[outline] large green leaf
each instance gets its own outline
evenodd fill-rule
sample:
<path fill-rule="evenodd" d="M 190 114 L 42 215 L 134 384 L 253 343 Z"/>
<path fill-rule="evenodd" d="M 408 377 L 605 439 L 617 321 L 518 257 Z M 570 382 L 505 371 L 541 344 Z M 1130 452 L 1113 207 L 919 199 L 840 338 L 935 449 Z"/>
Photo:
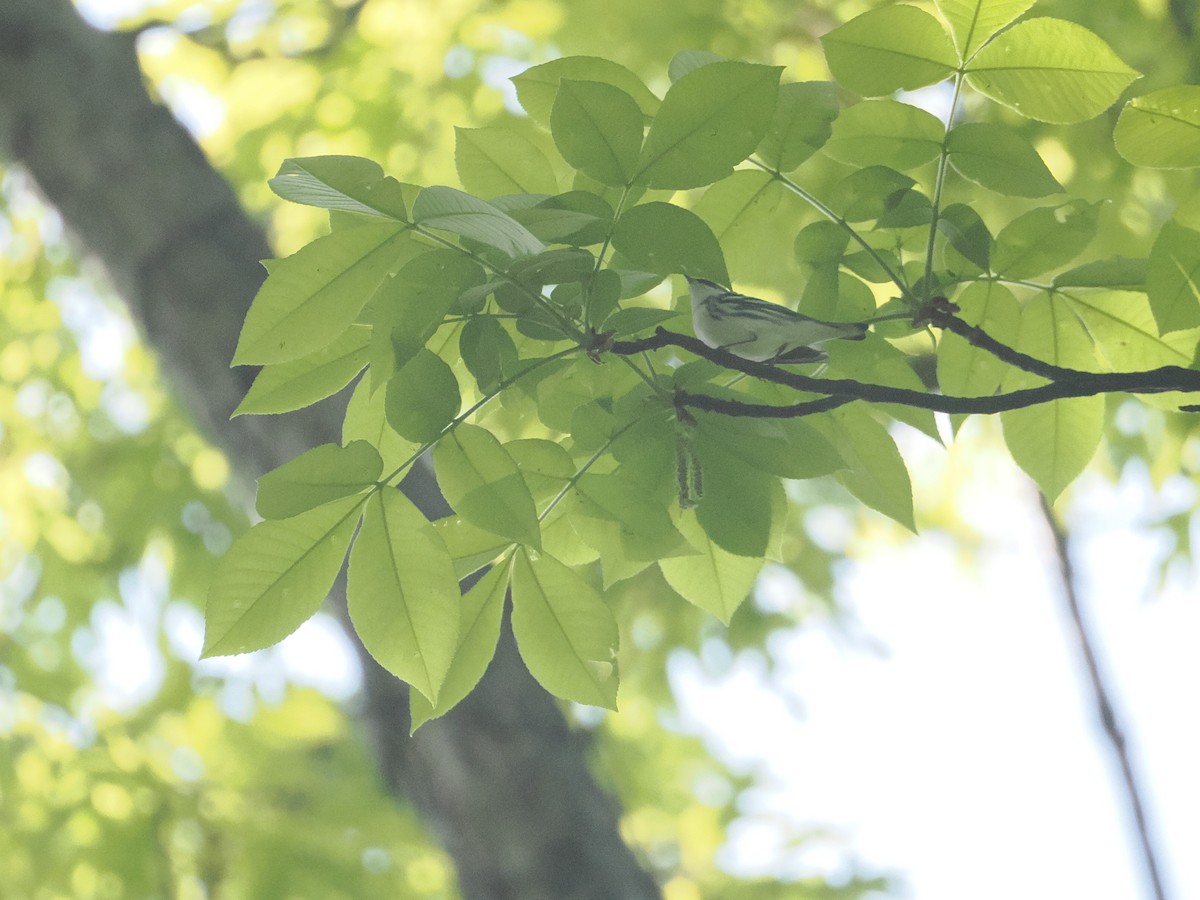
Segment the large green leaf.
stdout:
<path fill-rule="evenodd" d="M 1163 226 L 1152 248 L 1149 258 L 1147 274 L 1147 293 L 1160 332 L 1167 333 L 1200 325 L 1200 233 L 1175 221 L 1168 221 Z"/>
<path fill-rule="evenodd" d="M 961 58 L 968 59 L 991 37 L 1031 7 L 1035 0 L 937 0 L 937 6 L 951 27 L 952 34 Z"/>
<path fill-rule="evenodd" d="M 333 443 L 317 446 L 259 478 L 255 509 L 264 519 L 285 519 L 337 499 L 361 492 L 375 485 L 382 473 L 383 463 L 377 450 L 365 441 L 354 441 L 343 447 Z"/>
<path fill-rule="evenodd" d="M 1101 206 L 1080 199 L 1055 207 L 1044 207 L 1031 210 L 1019 216 L 1002 229 L 995 239 L 990 258 L 993 271 L 1010 279 L 1026 279 L 1035 277 L 1068 263 L 1084 250 L 1096 232 L 1098 211 Z"/>
<path fill-rule="evenodd" d="M 313 241 L 291 256 L 275 262 L 247 313 L 232 365 L 281 363 L 297 359 L 326 347 L 351 325 L 402 252 L 401 245 L 406 239 L 406 226 L 395 222 L 380 222 L 339 230 Z"/>
<path fill-rule="evenodd" d="M 747 279 L 752 283 L 772 283 L 781 269 L 783 277 L 793 277 L 796 272 L 788 267 L 793 231 L 783 223 L 804 221 L 805 204 L 768 173 L 757 169 L 742 169 L 708 188 L 692 209 L 707 224 L 718 241 L 732 279 Z"/>
<path fill-rule="evenodd" d="M 940 153 L 946 129 L 937 117 L 917 107 L 889 99 L 863 101 L 846 109 L 832 126 L 832 135 L 822 149 L 834 159 L 856 166 L 884 165 L 899 170 L 909 169 L 931 161 Z"/>
<path fill-rule="evenodd" d="M 778 478 L 746 465 L 740 457 L 712 439 L 706 431 L 697 431 L 694 442 L 698 494 L 697 518 L 707 535 L 720 547 L 738 556 L 763 557 L 768 549 L 775 511 L 772 494 L 779 490 Z"/>
<path fill-rule="evenodd" d="M 350 556 L 347 583 L 347 602 L 350 619 L 364 646 L 381 666 L 411 685 L 432 703 L 437 703 L 439 692 L 458 644 L 460 590 L 451 560 L 440 537 L 419 510 L 396 488 L 378 491 L 367 504 L 362 526 Z"/>
<path fill-rule="evenodd" d="M 1015 462 L 1034 480 L 1049 499 L 1054 500 L 1081 472 L 1095 453 L 1103 430 L 1105 401 L 1103 395 L 1059 400 L 1000 414 L 1005 440 Z M 1056 365 L 1089 371 L 1098 369 L 1092 343 L 1068 305 L 1041 293 L 1023 307 L 1016 350 Z M 1045 379 L 1011 368 L 1004 381 L 1004 390 L 1010 391 L 1045 383 Z"/>
<path fill-rule="evenodd" d="M 515 463 L 496 438 L 487 429 L 463 423 L 442 438 L 434 449 L 434 462 L 440 486 L 451 506 L 458 515 L 479 527 L 516 542 L 540 549 L 540 532 L 533 499 Z"/>
<path fill-rule="evenodd" d="M 371 160 L 350 156 L 321 156 L 285 160 L 276 175 L 267 183 L 278 196 L 299 204 L 406 221 L 407 215 L 401 184 L 394 179 L 385 176 L 381 167 Z"/>
<path fill-rule="evenodd" d="M 461 405 L 461 395 L 456 377 L 448 364 L 436 354 L 426 349 L 420 349 L 387 383 L 385 403 L 385 415 L 392 428 L 404 438 L 421 443 L 433 441 L 457 415 Z"/>
<path fill-rule="evenodd" d="M 544 245 L 520 223 L 494 206 L 471 195 L 446 186 L 430 186 L 421 191 L 413 205 L 413 222 L 425 227 L 448 231 L 493 247 L 512 258 L 535 254 L 545 249 Z"/>
<path fill-rule="evenodd" d="M 1140 75 L 1125 64 L 1101 38 L 1079 24 L 1052 18 L 1035 18 L 1020 22 L 998 36 L 978 53 L 967 66 L 968 80 L 978 90 L 1029 118 L 1056 123 L 1080 122 L 1095 116 L 1113 104 L 1124 89 Z"/>
<path fill-rule="evenodd" d="M 560 58 L 528 69 L 513 78 L 520 103 L 534 120 L 544 125 L 549 124 L 560 81 L 565 79 L 599 82 L 615 86 L 633 97 L 643 115 L 648 118 L 654 115 L 659 107 L 660 101 L 632 71 L 609 59 L 587 56 L 574 56 Z"/>
<path fill-rule="evenodd" d="M 834 186 L 829 197 L 829 205 L 850 222 L 858 222 L 881 218 L 890 211 L 895 210 L 905 195 L 911 191 L 915 181 L 908 176 L 884 166 L 871 166 L 853 172 Z"/>
<path fill-rule="evenodd" d="M 424 723 L 445 714 L 467 696 L 483 676 L 494 655 L 500 633 L 505 598 L 509 583 L 509 566 L 503 565 L 492 569 L 462 597 L 458 642 L 435 705 L 417 692 L 410 692 L 410 726 L 413 733 Z"/>
<path fill-rule="evenodd" d="M 455 163 L 462 184 L 469 192 L 485 199 L 507 194 L 556 194 L 558 190 L 557 180 L 550 162 L 540 148 L 527 135 L 511 127 L 492 126 L 479 128 L 456 128 Z"/>
<path fill-rule="evenodd" d="M 477 263 L 454 250 L 436 249 L 425 252 L 409 261 L 393 276 L 384 280 L 372 300 L 370 312 L 372 327 L 371 347 L 372 385 L 377 387 L 387 381 L 397 368 L 407 363 L 430 339 L 463 293 L 484 280 L 483 270 Z"/>
<path fill-rule="evenodd" d="M 855 407 L 843 407 L 813 419 L 812 424 L 822 429 L 846 462 L 847 467 L 835 473 L 835 478 L 863 503 L 915 532 L 911 480 L 906 466 L 888 430 L 876 421 L 867 410 Z"/>
<path fill-rule="evenodd" d="M 1136 258 L 1115 256 L 1086 263 L 1055 275 L 1053 285 L 1058 288 L 1085 287 L 1099 287 L 1115 290 L 1147 292 L 1148 260 L 1144 258 Z"/>
<path fill-rule="evenodd" d="M 481 391 L 489 391 L 495 388 L 505 375 L 515 370 L 518 358 L 516 347 L 512 337 L 499 320 L 492 316 L 475 316 L 465 323 L 459 337 L 459 346 L 462 359 L 468 370 L 476 380 Z"/>
<path fill-rule="evenodd" d="M 1165 336 L 1159 334 L 1146 295 L 1129 292 L 1082 292 L 1070 298 L 1070 306 L 1081 319 L 1111 369 L 1119 371 L 1147 370 L 1169 365 L 1191 367 L 1196 354 L 1197 332 L 1196 328 L 1177 331 Z"/>
<path fill-rule="evenodd" d="M 960 203 L 950 205 L 944 208 L 938 218 L 938 231 L 947 237 L 947 246 L 944 253 L 946 268 L 957 273 L 983 272 L 990 270 L 990 257 L 993 238 L 979 214 L 972 206 Z"/>
<path fill-rule="evenodd" d="M 530 672 L 548 691 L 561 698 L 615 710 L 617 686 L 616 654 L 618 635 L 616 622 L 601 596 L 577 573 L 552 557 L 522 548 L 516 553 L 512 582 L 512 627 L 522 656 Z"/>
<path fill-rule="evenodd" d="M 556 144 L 564 159 L 573 167 L 606 185 L 619 187 L 630 184 L 636 171 L 643 135 L 643 118 L 635 100 L 619 88 L 600 82 L 562 79 L 551 115 L 551 129 Z"/>
<path fill-rule="evenodd" d="M 685 272 L 695 277 L 702 277 L 728 284 L 728 275 L 720 245 L 706 223 L 693 212 L 668 203 L 652 202 L 633 207 L 619 219 L 612 238 L 613 244 L 632 264 L 645 271 L 665 275 Z"/>
<path fill-rule="evenodd" d="M 782 172 L 793 171 L 826 142 L 832 133 L 832 125 L 840 110 L 833 82 L 800 82 L 780 85 L 776 107 L 766 133 L 758 148 L 758 155 L 766 164 Z"/>
<path fill-rule="evenodd" d="M 706 185 L 728 175 L 734 166 L 750 155 L 766 133 L 774 111 L 781 68 L 733 61 L 712 63 L 690 72 L 672 85 L 646 136 L 634 180 L 652 187 L 682 189 Z"/>
<path fill-rule="evenodd" d="M 946 138 L 950 164 L 964 177 L 978 184 L 1006 195 L 1025 197 L 1040 197 L 1063 190 L 1061 186 L 1053 176 L 1034 148 L 1019 134 L 1004 126 L 993 123 L 964 123 L 954 128 Z"/>
<path fill-rule="evenodd" d="M 288 362 L 263 367 L 245 396 L 232 415 L 269 414 L 288 412 L 308 406 L 336 392 L 347 385 L 367 364 L 370 333 L 367 327 L 351 326 L 329 345 L 313 354 Z"/>
<path fill-rule="evenodd" d="M 690 510 L 684 512 L 679 521 L 679 528 L 690 544 L 700 552 L 698 554 L 659 560 L 659 566 L 665 579 L 674 590 L 691 603 L 713 614 L 727 625 L 734 612 L 749 595 L 764 564 L 764 559 L 736 555 L 728 552 L 713 542 L 698 522 L 694 513 Z"/>
<path fill-rule="evenodd" d="M 360 440 L 365 441 L 377 449 L 383 461 L 385 472 L 390 472 L 404 464 L 412 462 L 419 444 L 401 437 L 387 422 L 385 408 L 385 391 L 372 391 L 368 380 L 364 378 L 356 386 L 347 405 L 342 430 L 342 444 Z"/>
<path fill-rule="evenodd" d="M 745 464 L 765 472 L 791 479 L 808 479 L 830 474 L 845 465 L 839 453 L 821 433 L 801 419 L 757 419 L 721 416 L 708 413 L 697 413 L 697 430 L 704 434 L 706 439 L 739 457 Z"/>
<path fill-rule="evenodd" d="M 918 391 L 925 390 L 924 384 L 912 365 L 912 358 L 872 331 L 861 341 L 839 341 L 827 348 L 830 356 L 829 370 L 834 376 Z M 932 411 L 899 404 L 879 404 L 878 409 L 920 431 L 936 441 L 941 439 Z"/>
<path fill-rule="evenodd" d="M 1200 85 L 1180 85 L 1163 89 L 1132 99 L 1121 112 L 1114 133 L 1116 148 L 1123 157 L 1135 165 L 1162 168 L 1200 167 Z"/>
<path fill-rule="evenodd" d="M 865 96 L 884 96 L 899 90 L 911 90 L 938 82 L 949 76 L 957 63 L 955 51 L 942 25 L 931 15 L 913 6 L 893 5 L 869 10 L 824 35 L 821 39 L 830 69 L 840 84 Z"/>
<path fill-rule="evenodd" d="M 578 479 L 575 486 L 576 498 L 572 519 L 577 531 L 584 540 L 601 550 L 608 537 L 603 531 L 611 524 L 622 546 L 623 555 L 630 559 L 651 561 L 686 550 L 682 537 L 673 525 L 664 503 L 621 472 L 600 474 L 586 473 Z M 600 523 L 601 534 L 597 535 L 596 520 Z"/>
<path fill-rule="evenodd" d="M 946 394 L 956 396 L 985 396 L 994 394 L 1009 367 L 993 355 L 949 331 L 942 331 L 938 339 L 937 358 L 938 383 Z M 961 317 L 970 324 L 979 325 L 988 335 L 1011 347 L 1017 340 L 1020 324 L 1020 306 L 1009 288 L 992 281 L 970 284 L 955 300 L 962 310 Z"/>
<path fill-rule="evenodd" d="M 315 508 L 292 518 L 261 522 L 242 535 L 219 561 L 209 591 L 205 614 L 205 634 L 202 657 L 239 654 L 261 649 L 282 640 L 318 611 L 341 567 L 356 526 L 363 498 L 351 497 Z"/>

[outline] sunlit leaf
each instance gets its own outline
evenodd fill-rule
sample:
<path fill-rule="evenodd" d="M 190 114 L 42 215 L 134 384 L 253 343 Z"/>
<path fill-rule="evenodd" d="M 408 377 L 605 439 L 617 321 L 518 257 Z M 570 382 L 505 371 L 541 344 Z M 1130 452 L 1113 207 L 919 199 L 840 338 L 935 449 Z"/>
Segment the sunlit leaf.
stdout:
<path fill-rule="evenodd" d="M 1162 168 L 1183 168 L 1200 166 L 1200 85 L 1177 85 L 1132 99 L 1122 111 L 1114 131 L 1114 139 L 1118 152 L 1127 160 L 1135 165 Z"/>
<path fill-rule="evenodd" d="M 522 548 L 516 553 L 512 581 L 512 626 L 522 656 L 531 674 L 551 693 L 568 700 L 611 709 L 616 709 L 617 675 L 615 655 L 618 641 L 617 625 L 602 597 L 577 573 L 552 557 Z"/>
<path fill-rule="evenodd" d="M 261 522 L 242 535 L 219 561 L 209 591 L 205 614 L 205 634 L 202 657 L 240 654 L 264 648 L 282 640 L 318 611 L 341 567 L 356 526 L 363 498 L 351 497 L 315 508 L 291 518 Z"/>
<path fill-rule="evenodd" d="M 698 550 L 698 554 L 659 560 L 658 564 L 667 583 L 686 600 L 716 616 L 727 625 L 734 612 L 749 595 L 764 564 L 764 559 L 736 555 L 728 552 L 713 542 L 699 524 L 694 513 L 689 510 L 682 515 L 678 527 L 692 546 Z"/>
<path fill-rule="evenodd" d="M 1160 332 L 1167 333 L 1200 325 L 1200 233 L 1175 221 L 1168 221 L 1163 226 L 1151 250 L 1147 272 L 1147 291 L 1151 307 Z"/>
<path fill-rule="evenodd" d="M 1054 286 L 1060 288 L 1083 287 L 1097 287 L 1117 290 L 1146 292 L 1147 288 L 1148 259 L 1115 256 L 1086 263 L 1056 275 L 1053 280 Z"/>
<path fill-rule="evenodd" d="M 892 5 L 870 10 L 825 34 L 821 39 L 830 69 L 840 84 L 865 96 L 884 96 L 899 90 L 911 90 L 938 82 L 949 76 L 957 63 L 955 51 L 941 23 L 924 11 L 908 5 Z"/>
<path fill-rule="evenodd" d="M 419 693 L 410 692 L 411 729 L 413 733 L 424 723 L 445 714 L 469 694 L 482 677 L 494 655 L 499 637 L 505 598 L 509 582 L 509 567 L 505 565 L 491 570 L 462 597 L 458 642 L 435 705 Z"/>
<path fill-rule="evenodd" d="M 413 222 L 425 227 L 448 231 L 493 247 L 513 258 L 539 253 L 545 246 L 520 223 L 495 207 L 469 194 L 444 186 L 431 186 L 422 190 L 413 206 Z"/>
<path fill-rule="evenodd" d="M 978 184 L 1006 195 L 1025 197 L 1040 197 L 1063 190 L 1037 152 L 1023 137 L 1010 129 L 996 123 L 964 123 L 955 127 L 947 136 L 947 148 L 951 165 L 964 177 Z"/>
<path fill-rule="evenodd" d="M 690 211 L 668 203 L 654 202 L 636 206 L 625 213 L 618 222 L 613 237 L 613 246 L 639 268 L 662 275 L 685 273 L 727 284 L 728 277 L 720 244 L 702 219 Z"/>
<path fill-rule="evenodd" d="M 350 619 L 364 646 L 380 665 L 415 688 L 432 703 L 437 703 L 440 689 L 457 646 L 459 634 L 459 584 L 445 546 L 429 522 L 398 489 L 387 489 L 377 492 L 367 504 L 361 528 L 350 556 L 347 583 L 347 602 Z"/>
<path fill-rule="evenodd" d="M 426 349 L 421 349 L 388 381 L 385 402 L 385 415 L 390 426 L 404 438 L 421 443 L 434 440 L 458 413 L 461 405 L 461 396 L 457 380 L 449 365 L 436 354 Z"/>
<path fill-rule="evenodd" d="M 313 354 L 288 362 L 263 367 L 245 396 L 232 415 L 269 414 L 288 412 L 308 406 L 342 389 L 367 365 L 370 331 L 364 327 L 351 326 L 331 344 Z"/>
<path fill-rule="evenodd" d="M 864 409 L 853 407 L 844 407 L 814 418 L 812 424 L 821 429 L 845 461 L 847 467 L 835 473 L 834 477 L 863 503 L 915 532 L 911 480 L 906 466 L 889 432 Z"/>
<path fill-rule="evenodd" d="M 540 549 L 540 536 L 537 517 L 532 497 L 513 460 L 490 432 L 478 426 L 461 424 L 440 441 L 434 449 L 434 462 L 440 486 L 455 513 L 479 527 L 519 543 Z"/>
<path fill-rule="evenodd" d="M 947 330 L 941 333 L 938 340 L 937 359 L 938 383 L 946 394 L 965 397 L 991 395 L 999 386 L 1008 366 L 986 350 L 972 345 L 963 338 Z M 1008 287 L 990 281 L 971 284 L 955 298 L 964 321 L 981 328 L 990 336 L 1008 346 L 1013 346 L 1017 340 L 1020 324 L 1020 306 Z"/>
<path fill-rule="evenodd" d="M 605 83 L 562 79 L 551 115 L 551 130 L 560 153 L 570 165 L 604 184 L 617 187 L 630 184 L 636 169 L 643 136 L 643 118 L 635 100 L 621 89 Z"/>
<path fill-rule="evenodd" d="M 953 37 L 961 58 L 968 59 L 991 37 L 1031 7 L 1035 0 L 937 0 L 937 6 L 950 25 Z"/>
<path fill-rule="evenodd" d="M 382 473 L 383 464 L 378 452 L 366 441 L 354 441 L 343 447 L 333 443 L 317 446 L 259 478 L 255 510 L 265 519 L 289 518 L 314 507 L 363 491 L 375 484 Z"/>
<path fill-rule="evenodd" d="M 548 124 L 561 79 L 583 80 L 610 84 L 632 96 L 645 117 L 653 116 L 658 109 L 660 101 L 633 72 L 612 60 L 589 56 L 572 56 L 557 59 L 528 69 L 513 78 L 520 103 L 533 119 L 542 124 Z"/>
<path fill-rule="evenodd" d="M 401 437 L 387 422 L 385 411 L 385 391 L 372 391 L 368 380 L 364 378 L 356 386 L 347 405 L 342 428 L 342 444 L 348 444 L 354 441 L 365 441 L 377 449 L 383 461 L 385 471 L 389 471 L 404 463 L 411 462 L 419 444 Z"/>
<path fill-rule="evenodd" d="M 978 90 L 1029 118 L 1056 123 L 1074 123 L 1092 118 L 1113 104 L 1124 89 L 1140 75 L 1125 64 L 1102 39 L 1084 27 L 1069 21 L 1050 18 L 1033 18 L 1021 22 L 997 36 L 967 64 L 968 80 Z"/>
<path fill-rule="evenodd" d="M 382 169 L 375 161 L 351 156 L 321 156 L 285 160 L 276 175 L 267 182 L 276 195 L 293 202 L 328 209 L 364 214 L 405 221 L 407 217 L 402 185 L 394 179 L 385 177 Z"/>
<path fill-rule="evenodd" d="M 637 166 L 635 181 L 652 187 L 682 189 L 709 184 L 729 174 L 733 166 L 750 155 L 765 135 L 773 114 L 781 68 L 740 62 L 715 62 L 692 71 L 675 83 L 667 94 L 647 134 Z"/>
<path fill-rule="evenodd" d="M 282 363 L 311 354 L 327 346 L 351 325 L 394 263 L 400 258 L 400 244 L 407 239 L 404 225 L 389 221 L 336 231 L 309 244 L 272 266 L 269 274 L 248 310 L 233 360 L 234 365 Z"/>
<path fill-rule="evenodd" d="M 993 243 L 990 259 L 993 271 L 1012 279 L 1032 278 L 1069 262 L 1085 249 L 1095 235 L 1099 205 L 1079 200 L 1055 207 L 1044 207 L 1031 210 L 1019 216 L 1002 229 Z"/>
<path fill-rule="evenodd" d="M 480 128 L 455 128 L 455 161 L 460 180 L 467 191 L 486 199 L 507 194 L 555 194 L 558 190 L 557 180 L 550 162 L 540 148 L 526 135 L 510 127 L 491 126 Z"/>
<path fill-rule="evenodd" d="M 832 133 L 832 125 L 840 110 L 833 82 L 801 82 L 780 84 L 776 107 L 766 133 L 758 148 L 758 155 L 768 165 L 784 173 L 794 170 L 826 142 Z"/>
<path fill-rule="evenodd" d="M 856 166 L 884 165 L 899 170 L 909 169 L 931 161 L 939 154 L 945 134 L 945 128 L 937 117 L 914 106 L 888 99 L 865 101 L 845 109 L 832 127 L 832 135 L 822 149 L 834 159 Z"/>

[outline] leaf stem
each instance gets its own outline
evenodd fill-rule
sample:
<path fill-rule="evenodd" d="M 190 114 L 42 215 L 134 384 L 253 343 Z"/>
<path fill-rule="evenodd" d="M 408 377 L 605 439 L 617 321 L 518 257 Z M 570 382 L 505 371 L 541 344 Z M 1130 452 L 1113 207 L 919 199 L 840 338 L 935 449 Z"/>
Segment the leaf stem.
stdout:
<path fill-rule="evenodd" d="M 954 74 L 954 92 L 946 125 L 946 135 L 942 142 L 931 201 L 931 214 L 926 254 L 924 283 L 926 294 L 925 299 L 929 299 L 932 286 L 933 264 L 935 245 L 940 214 L 940 205 L 949 161 L 948 140 L 950 131 L 961 96 L 965 74 L 960 70 Z"/>

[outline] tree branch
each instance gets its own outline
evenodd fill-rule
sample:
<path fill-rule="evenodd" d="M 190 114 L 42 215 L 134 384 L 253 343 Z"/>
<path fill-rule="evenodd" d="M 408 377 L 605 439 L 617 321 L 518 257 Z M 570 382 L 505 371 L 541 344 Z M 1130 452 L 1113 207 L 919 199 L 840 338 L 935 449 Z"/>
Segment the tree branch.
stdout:
<path fill-rule="evenodd" d="M 955 414 L 993 414 L 1057 400 L 1120 392 L 1140 394 L 1173 391 L 1200 392 L 1200 371 L 1171 366 L 1141 372 L 1095 373 L 1058 368 L 1063 374 L 1048 384 L 986 397 L 958 397 L 843 379 L 826 379 L 794 373 L 773 365 L 744 359 L 726 350 L 709 347 L 698 339 L 659 328 L 653 336 L 638 340 L 613 342 L 611 352 L 624 356 L 674 345 L 717 364 L 761 380 L 788 387 L 801 392 L 823 394 L 832 405 L 811 401 L 781 406 L 720 399 L 706 395 L 680 391 L 676 398 L 677 405 L 689 406 L 733 416 L 773 418 L 792 418 L 807 415 L 857 400 L 900 405 Z"/>
<path fill-rule="evenodd" d="M 1167 900 L 1156 849 L 1151 836 L 1142 796 L 1143 792 L 1136 775 L 1124 732 L 1114 708 L 1076 588 L 1076 581 L 1067 534 L 1055 515 L 1045 496 L 1039 493 L 1042 516 L 1053 538 L 1061 585 L 1076 639 L 1084 662 L 1100 725 L 1120 768 L 1123 787 L 1132 813 L 1139 848 L 1153 897 L 1157 900 Z"/>

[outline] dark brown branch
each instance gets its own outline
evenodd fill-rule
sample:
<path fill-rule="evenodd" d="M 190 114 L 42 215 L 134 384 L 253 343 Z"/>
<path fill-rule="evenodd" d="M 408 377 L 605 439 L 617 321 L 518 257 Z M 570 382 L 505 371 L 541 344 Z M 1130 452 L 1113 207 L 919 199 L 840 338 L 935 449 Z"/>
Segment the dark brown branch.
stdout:
<path fill-rule="evenodd" d="M 1061 370 L 1070 374 L 1041 386 L 986 397 L 956 397 L 846 379 L 823 379 L 791 372 L 772 365 L 743 359 L 725 350 L 709 347 L 696 338 L 659 329 L 650 337 L 638 340 L 613 342 L 611 352 L 627 355 L 674 345 L 725 367 L 758 379 L 839 400 L 831 406 L 814 408 L 814 400 L 782 406 L 725 400 L 684 392 L 677 395 L 677 404 L 738 416 L 788 418 L 806 415 L 856 400 L 894 404 L 955 414 L 993 414 L 1057 400 L 1120 392 L 1138 394 L 1171 391 L 1200 391 L 1200 371 L 1171 366 L 1141 372 L 1095 373 Z"/>
<path fill-rule="evenodd" d="M 1166 900 L 1167 896 L 1154 843 L 1151 836 L 1140 785 L 1134 769 L 1126 738 L 1118 718 L 1096 654 L 1093 640 L 1086 622 L 1076 587 L 1076 581 L 1067 534 L 1059 522 L 1044 495 L 1039 495 L 1043 517 L 1053 537 L 1061 582 L 1074 633 L 1085 664 L 1089 683 L 1096 705 L 1100 725 L 1118 763 L 1127 800 L 1130 806 L 1142 858 L 1155 900 Z"/>

